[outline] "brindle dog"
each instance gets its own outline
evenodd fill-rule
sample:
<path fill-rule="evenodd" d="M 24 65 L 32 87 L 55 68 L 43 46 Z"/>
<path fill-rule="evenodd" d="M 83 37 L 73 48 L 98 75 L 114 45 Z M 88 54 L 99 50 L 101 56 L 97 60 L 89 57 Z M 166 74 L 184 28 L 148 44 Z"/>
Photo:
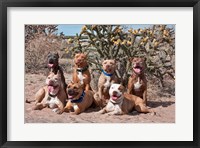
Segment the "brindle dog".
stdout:
<path fill-rule="evenodd" d="M 65 89 L 66 89 L 67 85 L 65 81 L 65 78 L 63 72 L 62 67 L 59 66 L 59 54 L 56 52 L 49 52 L 47 59 L 47 65 L 49 69 L 49 71 L 55 73 L 53 74 L 57 74 L 58 70 L 60 71 L 62 84 Z"/>

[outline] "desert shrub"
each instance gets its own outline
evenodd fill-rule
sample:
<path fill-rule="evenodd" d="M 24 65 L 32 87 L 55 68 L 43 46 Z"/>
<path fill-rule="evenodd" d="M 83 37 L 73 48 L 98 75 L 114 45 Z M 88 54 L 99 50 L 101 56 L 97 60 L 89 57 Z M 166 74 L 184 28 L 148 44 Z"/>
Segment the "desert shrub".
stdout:
<path fill-rule="evenodd" d="M 68 43 L 74 45 L 66 49 L 66 52 L 72 52 L 73 54 L 76 52 L 84 52 L 88 54 L 88 61 L 92 68 L 92 72 L 95 71 L 95 72 L 100 71 L 101 67 L 101 59 L 115 59 L 120 62 L 118 62 L 118 67 L 116 71 L 117 76 L 122 80 L 122 83 L 127 84 L 128 77 L 131 72 L 131 63 L 129 59 L 136 56 L 139 57 L 146 57 L 147 72 L 146 70 L 148 76 L 157 78 L 162 86 L 164 85 L 163 80 L 165 75 L 169 75 L 173 80 L 175 75 L 174 59 L 175 55 L 175 31 L 173 27 L 171 28 L 167 27 L 167 25 L 154 25 L 151 27 L 144 29 L 140 29 L 134 30 L 132 29 L 126 30 L 124 26 L 118 25 L 84 25 L 80 33 L 73 38 L 68 39 Z"/>
<path fill-rule="evenodd" d="M 57 51 L 61 58 L 65 53 L 65 49 L 68 45 L 67 42 L 62 33 L 59 35 L 56 34 L 57 29 L 57 25 L 25 25 L 25 72 L 37 73 L 42 70 L 43 71 L 47 64 L 47 56 L 49 52 L 53 51 Z"/>

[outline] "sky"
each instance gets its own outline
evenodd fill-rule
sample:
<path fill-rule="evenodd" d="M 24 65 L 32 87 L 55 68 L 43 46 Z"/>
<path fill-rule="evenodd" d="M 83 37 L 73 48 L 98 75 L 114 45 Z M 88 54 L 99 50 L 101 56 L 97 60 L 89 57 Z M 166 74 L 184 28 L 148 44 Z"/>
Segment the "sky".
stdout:
<path fill-rule="evenodd" d="M 77 32 L 79 34 L 83 25 L 82 24 L 74 25 L 69 24 L 71 25 L 61 24 L 63 25 L 58 25 L 58 33 L 64 32 L 63 33 L 67 36 L 72 36 L 76 35 Z M 133 25 L 126 25 L 129 27 L 134 29 L 145 28 L 145 27 L 147 28 L 153 25 L 147 24 L 135 24 Z M 174 25 L 170 24 L 167 26 L 171 27 Z"/>

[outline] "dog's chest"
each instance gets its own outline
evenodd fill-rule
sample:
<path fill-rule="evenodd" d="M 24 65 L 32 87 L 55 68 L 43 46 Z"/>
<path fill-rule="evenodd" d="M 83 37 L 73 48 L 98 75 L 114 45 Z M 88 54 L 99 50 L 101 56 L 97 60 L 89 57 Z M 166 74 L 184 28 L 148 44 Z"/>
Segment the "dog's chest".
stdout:
<path fill-rule="evenodd" d="M 83 84 L 83 81 L 85 78 L 82 73 L 83 72 L 78 72 L 77 76 L 78 76 L 79 79 L 81 84 Z"/>
<path fill-rule="evenodd" d="M 119 110 L 121 107 L 122 103 L 116 104 L 115 104 L 110 101 L 109 101 L 106 107 L 106 110 L 109 112 L 111 112 L 115 110 Z"/>
<path fill-rule="evenodd" d="M 111 83 L 110 84 L 111 78 L 110 76 L 105 76 L 105 81 L 104 85 L 106 88 L 110 87 Z"/>
<path fill-rule="evenodd" d="M 139 91 L 142 85 L 142 80 L 141 82 L 140 77 L 138 77 L 136 83 L 134 83 L 134 88 L 137 92 L 138 89 Z"/>
<path fill-rule="evenodd" d="M 50 108 L 54 108 L 58 105 L 56 104 L 59 104 L 59 100 L 56 95 L 56 97 L 53 97 L 49 96 L 46 102 L 49 106 Z"/>
<path fill-rule="evenodd" d="M 75 112 L 77 109 L 79 109 L 78 105 L 76 103 L 72 103 L 72 106 Z"/>

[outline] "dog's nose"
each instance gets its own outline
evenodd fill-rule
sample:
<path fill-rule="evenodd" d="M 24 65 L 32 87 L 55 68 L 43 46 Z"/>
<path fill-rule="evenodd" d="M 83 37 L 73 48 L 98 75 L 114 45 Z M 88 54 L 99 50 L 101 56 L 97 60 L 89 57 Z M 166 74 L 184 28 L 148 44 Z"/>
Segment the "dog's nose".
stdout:
<path fill-rule="evenodd" d="M 106 68 L 110 68 L 110 65 L 106 65 Z"/>
<path fill-rule="evenodd" d="M 68 93 L 70 94 L 74 92 L 73 91 L 72 89 L 68 89 Z"/>
<path fill-rule="evenodd" d="M 51 79 L 50 81 L 49 79 L 49 85 L 53 85 L 54 83 L 55 82 Z"/>
<path fill-rule="evenodd" d="M 49 60 L 49 63 L 53 63 L 54 61 L 51 57 Z"/>
<path fill-rule="evenodd" d="M 118 94 L 117 91 L 113 91 L 113 95 L 117 95 Z"/>

